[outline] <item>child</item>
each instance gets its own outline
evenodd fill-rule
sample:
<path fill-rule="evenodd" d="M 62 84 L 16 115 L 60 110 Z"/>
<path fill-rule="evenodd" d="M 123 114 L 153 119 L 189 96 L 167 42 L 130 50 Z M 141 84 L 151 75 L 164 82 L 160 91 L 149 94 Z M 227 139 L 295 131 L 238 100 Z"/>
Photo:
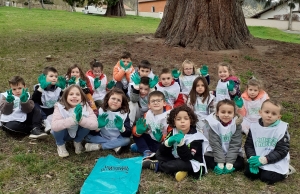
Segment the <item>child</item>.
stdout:
<path fill-rule="evenodd" d="M 232 70 L 230 65 L 229 64 L 225 62 L 222 62 L 218 64 L 218 75 L 220 79 L 217 84 L 215 96 L 216 96 L 215 103 L 216 104 L 220 101 L 226 99 L 230 99 L 232 100 L 236 97 L 235 96 L 239 97 L 241 96 L 240 89 L 240 80 L 236 77 L 231 74 L 233 74 L 233 70 Z"/>
<path fill-rule="evenodd" d="M 55 139 L 58 153 L 59 157 L 65 157 L 70 156 L 65 146 L 65 141 L 72 140 L 74 141 L 75 153 L 78 154 L 82 153 L 83 147 L 81 143 L 84 138 L 89 132 L 91 130 L 96 130 L 98 125 L 97 123 L 97 119 L 92 109 L 88 106 L 86 97 L 79 85 L 72 85 L 65 89 L 60 102 L 56 103 L 51 124 L 52 128 L 51 132 Z"/>
<path fill-rule="evenodd" d="M 241 95 L 242 99 L 237 99 L 235 100 L 238 107 L 238 113 L 243 116 L 242 130 L 246 135 L 248 134 L 251 123 L 253 123 L 257 122 L 260 117 L 259 112 L 260 109 L 262 104 L 265 100 L 269 98 L 268 94 L 262 89 L 262 85 L 259 80 L 255 79 L 256 78 L 252 78 L 248 81 L 246 91 Z"/>
<path fill-rule="evenodd" d="M 67 72 L 66 77 L 68 84 L 69 85 L 76 84 L 80 86 L 85 94 L 88 101 L 87 101 L 90 106 L 96 115 L 98 114 L 98 110 L 96 106 L 92 96 L 93 94 L 93 90 L 91 84 L 89 80 L 85 75 L 80 67 L 76 64 L 75 64 L 69 68 Z"/>
<path fill-rule="evenodd" d="M 42 125 L 42 119 L 40 111 L 37 107 L 34 106 L 34 102 L 28 98 L 30 95 L 27 88 L 25 90 L 25 82 L 23 78 L 19 76 L 15 76 L 8 81 L 11 89 L 6 92 L 1 94 L 0 106 L 2 127 L 5 130 L 9 132 L 14 132 L 22 134 L 30 134 L 29 138 L 35 138 L 39 139 L 44 138 L 48 135 L 41 130 Z"/>
<path fill-rule="evenodd" d="M 106 94 L 102 107 L 99 109 L 98 124 L 98 128 L 101 130 L 96 133 L 90 133 L 86 138 L 87 144 L 85 145 L 86 151 L 93 151 L 103 149 L 113 149 L 117 154 L 121 154 L 122 150 L 122 147 L 127 146 L 130 142 L 131 131 L 130 122 L 128 115 L 129 109 L 128 102 L 126 97 L 122 90 L 118 88 L 115 88 Z"/>
<path fill-rule="evenodd" d="M 180 106 L 184 104 L 184 101 L 183 96 L 180 92 L 180 87 L 178 83 L 173 79 L 171 72 L 168 68 L 163 68 L 159 76 L 159 81 L 157 85 L 156 86 L 157 90 L 163 92 L 166 100 L 167 104 L 174 108 Z"/>
<path fill-rule="evenodd" d="M 232 100 L 224 99 L 226 100 L 219 101 L 216 107 L 216 113 L 211 114 L 204 119 L 208 122 L 210 127 L 209 132 L 209 143 L 212 149 L 207 149 L 212 152 L 206 152 L 205 157 L 206 163 L 208 168 L 213 169 L 217 175 L 233 173 L 231 172 L 235 171 L 242 170 L 244 166 L 244 159 L 242 156 L 242 148 L 241 150 L 242 142 L 241 127 L 242 117 L 235 118 L 236 110 L 235 104 Z"/>
<path fill-rule="evenodd" d="M 209 89 L 208 84 L 205 77 L 197 77 L 194 81 L 190 92 L 188 98 L 187 105 L 194 111 L 198 118 L 197 126 L 197 130 L 200 130 L 208 140 L 208 131 L 207 126 L 204 121 L 205 118 L 210 114 L 214 112 L 214 97 L 213 95 L 209 93 Z"/>
<path fill-rule="evenodd" d="M 171 111 L 167 121 L 169 125 L 173 128 L 167 136 L 165 141 L 160 145 L 159 149 L 156 153 L 155 158 L 158 160 L 144 160 L 142 164 L 143 168 L 148 168 L 153 170 L 158 171 L 164 172 L 170 174 L 175 174 L 176 181 L 181 181 L 189 174 L 198 179 L 201 175 L 207 173 L 206 168 L 205 161 L 203 155 L 204 151 L 208 145 L 207 141 L 203 134 L 197 131 L 195 126 L 197 121 L 197 117 L 190 108 L 184 105 L 174 109 Z"/>
<path fill-rule="evenodd" d="M 251 179 L 258 179 L 269 184 L 273 184 L 286 178 L 287 174 L 289 174 L 289 163 L 290 157 L 289 152 L 290 142 L 289 144 L 290 138 L 288 132 L 288 123 L 284 122 L 280 120 L 282 107 L 277 101 L 269 100 L 264 101 L 259 112 L 261 117 L 256 123 L 251 123 L 250 128 L 245 144 L 245 152 L 248 159 L 248 164 L 246 165 L 245 176 Z"/>
<path fill-rule="evenodd" d="M 128 90 L 128 85 L 130 81 L 130 77 L 131 75 L 134 71 L 131 60 L 131 54 L 128 52 L 123 52 L 123 53 L 120 60 L 114 67 L 113 72 L 113 78 L 116 82 L 116 87 L 122 89 L 125 94 L 127 94 Z"/>
<path fill-rule="evenodd" d="M 66 82 L 64 78 L 62 76 L 58 76 L 58 74 L 57 70 L 53 67 L 45 67 L 43 71 L 43 74 L 38 77 L 39 84 L 35 85 L 33 94 L 32 99 L 35 103 L 36 106 L 40 109 L 42 114 L 42 118 L 44 122 L 45 128 L 45 132 L 49 132 L 51 128 L 50 121 L 46 118 L 49 116 L 53 114 L 54 109 L 54 105 L 59 99 L 62 95 L 62 91 L 65 87 L 66 86 Z"/>
<path fill-rule="evenodd" d="M 149 94 L 149 99 L 148 104 L 149 110 L 144 114 L 144 119 L 140 118 L 136 123 L 136 126 L 134 126 L 132 131 L 133 139 L 135 143 L 131 145 L 131 152 L 137 152 L 143 154 L 144 158 L 150 157 L 157 151 L 159 146 L 166 136 L 168 126 L 167 121 L 167 117 L 170 112 L 171 108 L 170 106 L 166 105 L 165 98 L 163 93 L 159 91 L 154 91 Z"/>

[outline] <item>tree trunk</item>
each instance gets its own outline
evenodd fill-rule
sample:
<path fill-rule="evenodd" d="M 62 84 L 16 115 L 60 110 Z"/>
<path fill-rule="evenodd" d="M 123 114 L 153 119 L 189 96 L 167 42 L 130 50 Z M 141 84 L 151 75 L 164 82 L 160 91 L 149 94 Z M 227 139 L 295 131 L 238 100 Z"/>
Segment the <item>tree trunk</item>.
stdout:
<path fill-rule="evenodd" d="M 107 16 L 126 16 L 126 12 L 125 12 L 123 0 L 119 0 L 115 5 L 111 6 L 108 5 L 107 8 L 107 10 L 105 14 Z"/>
<path fill-rule="evenodd" d="M 71 12 L 76 12 L 76 8 L 75 10 L 76 6 L 76 2 L 73 2 L 73 5 L 71 7 Z"/>
<path fill-rule="evenodd" d="M 165 44 L 172 46 L 179 46 L 192 48 L 196 48 L 202 50 L 212 50 L 235 49 L 240 48 L 244 45 L 247 45 L 246 41 L 252 38 L 246 25 L 244 16 L 242 10 L 240 0 L 167 0 L 163 17 L 160 24 L 155 33 L 155 37 L 160 38 L 165 38 Z"/>
<path fill-rule="evenodd" d="M 43 0 L 41 0 L 41 5 L 43 9 L 45 9 Z"/>
<path fill-rule="evenodd" d="M 29 0 L 28 2 L 28 6 L 30 10 L 31 8 L 31 0 Z"/>
<path fill-rule="evenodd" d="M 292 30 L 292 9 L 290 6 L 290 11 L 288 25 L 288 30 Z"/>

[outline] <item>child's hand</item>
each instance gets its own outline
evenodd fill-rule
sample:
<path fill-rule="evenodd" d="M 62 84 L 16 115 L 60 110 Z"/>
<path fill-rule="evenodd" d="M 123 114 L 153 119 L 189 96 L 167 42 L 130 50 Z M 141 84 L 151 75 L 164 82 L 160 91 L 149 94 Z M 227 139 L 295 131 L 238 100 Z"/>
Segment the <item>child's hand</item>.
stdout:
<path fill-rule="evenodd" d="M 123 124 L 124 126 L 123 120 L 120 116 L 116 115 L 114 121 L 116 127 L 117 127 L 120 132 L 125 132 L 121 130 L 123 130 Z"/>
<path fill-rule="evenodd" d="M 113 88 L 115 85 L 115 81 L 111 80 L 107 85 L 107 89 L 109 89 L 109 90 Z"/>
<path fill-rule="evenodd" d="M 205 65 L 203 65 L 200 70 L 200 74 L 205 77 L 208 73 L 208 67 Z"/>
<path fill-rule="evenodd" d="M 82 118 L 82 107 L 80 103 L 78 104 L 77 105 L 74 110 L 75 116 L 77 122 L 81 122 L 80 121 Z"/>
<path fill-rule="evenodd" d="M 95 89 L 99 88 L 101 84 L 101 80 L 98 79 L 100 78 L 95 78 L 94 81 L 94 87 Z"/>
<path fill-rule="evenodd" d="M 132 66 L 132 62 L 129 62 L 127 66 L 126 65 L 125 70 L 126 72 L 129 71 Z"/>
<path fill-rule="evenodd" d="M 155 138 L 158 142 L 161 142 L 161 140 L 163 136 L 162 131 L 158 128 L 154 131 L 152 131 L 152 133 Z"/>
<path fill-rule="evenodd" d="M 234 101 L 236 105 L 238 108 L 242 108 L 243 106 L 243 100 L 240 96 L 240 98 L 237 96 L 235 96 Z"/>
<path fill-rule="evenodd" d="M 72 78 L 68 80 L 68 84 L 71 85 L 76 84 L 76 77 L 74 76 L 72 77 L 70 77 Z"/>
<path fill-rule="evenodd" d="M 141 79 L 138 73 L 136 71 L 135 73 L 131 75 L 131 78 L 134 83 L 135 86 L 139 86 L 139 85 L 141 81 Z"/>
<path fill-rule="evenodd" d="M 229 91 L 233 91 L 235 84 L 233 80 L 229 80 L 229 84 L 228 82 L 227 87 Z"/>
<path fill-rule="evenodd" d="M 98 116 L 98 128 L 102 128 L 106 126 L 108 124 L 109 120 L 108 118 L 107 120 L 108 114 L 107 113 L 103 113 L 103 114 Z"/>
<path fill-rule="evenodd" d="M 235 167 L 234 169 L 233 164 L 229 163 L 226 163 L 225 167 L 223 171 L 223 174 L 229 174 L 233 172 L 234 170 L 235 172 Z"/>
<path fill-rule="evenodd" d="M 120 60 L 119 64 L 120 62 L 120 66 L 125 72 L 126 68 L 125 65 L 123 61 L 124 60 Z"/>
<path fill-rule="evenodd" d="M 139 135 L 143 135 L 141 134 L 145 133 L 148 128 L 148 124 L 147 126 L 146 121 L 144 118 L 139 118 L 136 123 L 136 133 Z"/>
<path fill-rule="evenodd" d="M 41 74 L 38 78 L 39 84 L 40 82 L 40 87 L 43 89 L 47 88 L 51 83 L 52 82 L 47 82 L 46 80 L 46 76 L 43 74 Z"/>
<path fill-rule="evenodd" d="M 12 93 L 12 89 L 8 90 L 7 89 L 7 94 L 8 94 L 6 98 L 6 100 L 8 103 L 12 103 L 15 99 Z"/>
<path fill-rule="evenodd" d="M 259 167 L 263 165 L 267 164 L 267 160 L 266 157 L 254 156 L 251 157 L 247 160 L 250 166 L 257 167 Z"/>
<path fill-rule="evenodd" d="M 58 80 L 56 84 L 56 86 L 62 89 L 63 90 L 66 86 L 66 81 L 64 77 L 62 76 L 58 76 Z"/>
<path fill-rule="evenodd" d="M 215 174 L 219 175 L 223 174 L 224 170 L 224 164 L 222 163 L 218 163 L 215 167 L 213 171 L 215 172 Z"/>
<path fill-rule="evenodd" d="M 158 82 L 159 80 L 159 78 L 156 74 L 152 80 L 150 77 L 149 84 L 150 89 L 154 88 Z"/>
<path fill-rule="evenodd" d="M 85 81 L 81 79 L 79 79 L 79 84 L 81 88 L 85 88 L 87 86 Z"/>
<path fill-rule="evenodd" d="M 27 101 L 29 97 L 28 92 L 28 88 L 24 89 L 23 87 L 22 92 L 20 96 L 20 101 L 24 103 L 27 102 Z"/>
<path fill-rule="evenodd" d="M 179 133 L 172 136 L 167 140 L 168 142 L 168 146 L 171 146 L 175 144 L 175 143 L 180 144 L 184 137 L 184 135 L 182 131 L 179 131 Z"/>
<path fill-rule="evenodd" d="M 258 167 L 255 167 L 251 165 L 249 165 L 249 169 L 252 174 L 258 174 L 259 172 L 259 171 Z"/>
<path fill-rule="evenodd" d="M 176 69 L 173 69 L 172 71 L 172 75 L 175 79 L 179 78 L 180 74 L 182 73 Z"/>

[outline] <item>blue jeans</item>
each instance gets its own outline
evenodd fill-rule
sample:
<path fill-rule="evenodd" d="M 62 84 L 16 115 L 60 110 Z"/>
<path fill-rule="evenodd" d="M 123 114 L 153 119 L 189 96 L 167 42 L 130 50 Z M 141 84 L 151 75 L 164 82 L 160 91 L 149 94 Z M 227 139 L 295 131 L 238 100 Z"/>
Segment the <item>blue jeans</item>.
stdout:
<path fill-rule="evenodd" d="M 121 135 L 115 139 L 108 139 L 103 137 L 99 135 L 92 135 L 90 134 L 85 138 L 86 142 L 90 143 L 101 144 L 103 150 L 104 149 L 113 149 L 119 147 L 121 147 L 129 145 L 130 141 L 130 138 L 128 137 L 122 137 Z"/>
<path fill-rule="evenodd" d="M 64 129 L 60 131 L 54 132 L 56 131 L 51 131 L 51 132 L 55 139 L 57 145 L 60 146 L 66 143 L 64 142 L 72 140 L 77 143 L 82 142 L 85 137 L 89 132 L 91 130 L 81 127 L 82 126 L 78 126 L 77 134 L 76 134 L 75 138 L 70 137 L 70 136 L 67 129 Z"/>
<path fill-rule="evenodd" d="M 156 152 L 158 150 L 161 143 L 154 140 L 153 140 L 149 134 L 144 133 L 139 137 L 133 136 L 133 139 L 136 144 L 138 148 L 138 152 L 144 154 L 142 153 L 146 150 L 150 150 L 152 152 Z"/>

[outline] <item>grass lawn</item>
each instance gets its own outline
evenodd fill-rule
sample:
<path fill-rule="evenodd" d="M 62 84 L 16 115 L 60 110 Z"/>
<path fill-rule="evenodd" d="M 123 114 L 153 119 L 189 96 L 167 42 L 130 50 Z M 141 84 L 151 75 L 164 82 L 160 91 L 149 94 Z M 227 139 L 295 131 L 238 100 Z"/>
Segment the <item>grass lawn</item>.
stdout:
<path fill-rule="evenodd" d="M 0 91 L 2 92 L 8 89 L 7 80 L 15 75 L 22 75 L 25 79 L 27 85 L 31 90 L 33 85 L 37 83 L 37 77 L 45 66 L 50 65 L 56 67 L 62 76 L 70 65 L 76 63 L 81 65 L 84 70 L 88 70 L 88 63 L 94 57 L 103 59 L 104 62 L 111 64 L 105 67 L 105 72 L 111 72 L 113 65 L 118 59 L 118 53 L 129 47 L 126 38 L 131 38 L 137 35 L 149 35 L 155 31 L 160 21 L 159 19 L 130 16 L 123 18 L 110 18 L 99 16 L 85 15 L 81 13 L 72 13 L 64 11 L 54 11 L 35 9 L 30 10 L 7 7 L 0 7 Z M 67 148 L 70 152 L 70 157 L 62 159 L 57 156 L 54 140 L 51 136 L 42 141 L 31 141 L 27 138 L 13 138 L 0 131 L 0 194 L 13 193 L 79 193 L 81 186 L 93 167 L 95 158 L 114 153 L 110 151 L 104 151 L 75 155 L 72 143 L 67 143 Z M 140 186 L 140 193 L 266 193 L 295 193 L 300 192 L 299 186 L 300 178 L 298 174 L 293 175 L 287 180 L 274 186 L 270 186 L 258 181 L 248 181 L 240 171 L 231 175 L 217 176 L 211 173 L 199 180 L 188 179 L 180 183 L 176 182 L 173 177 L 163 174 L 155 174 L 148 170 L 142 172 Z M 298 152 L 300 148 L 296 139 L 300 134 L 294 127 L 299 121 L 295 114 L 300 111 L 300 105 L 286 103 L 287 112 L 284 116 L 292 126 L 293 134 L 291 144 L 293 165 L 299 160 Z M 252 34 L 256 37 L 299 43 L 300 35 L 289 34 L 269 28 L 259 27 L 249 27 Z M 45 59 L 47 55 L 53 55 L 53 61 L 48 63 Z M 128 157 L 137 156 L 126 151 L 121 157 Z"/>

